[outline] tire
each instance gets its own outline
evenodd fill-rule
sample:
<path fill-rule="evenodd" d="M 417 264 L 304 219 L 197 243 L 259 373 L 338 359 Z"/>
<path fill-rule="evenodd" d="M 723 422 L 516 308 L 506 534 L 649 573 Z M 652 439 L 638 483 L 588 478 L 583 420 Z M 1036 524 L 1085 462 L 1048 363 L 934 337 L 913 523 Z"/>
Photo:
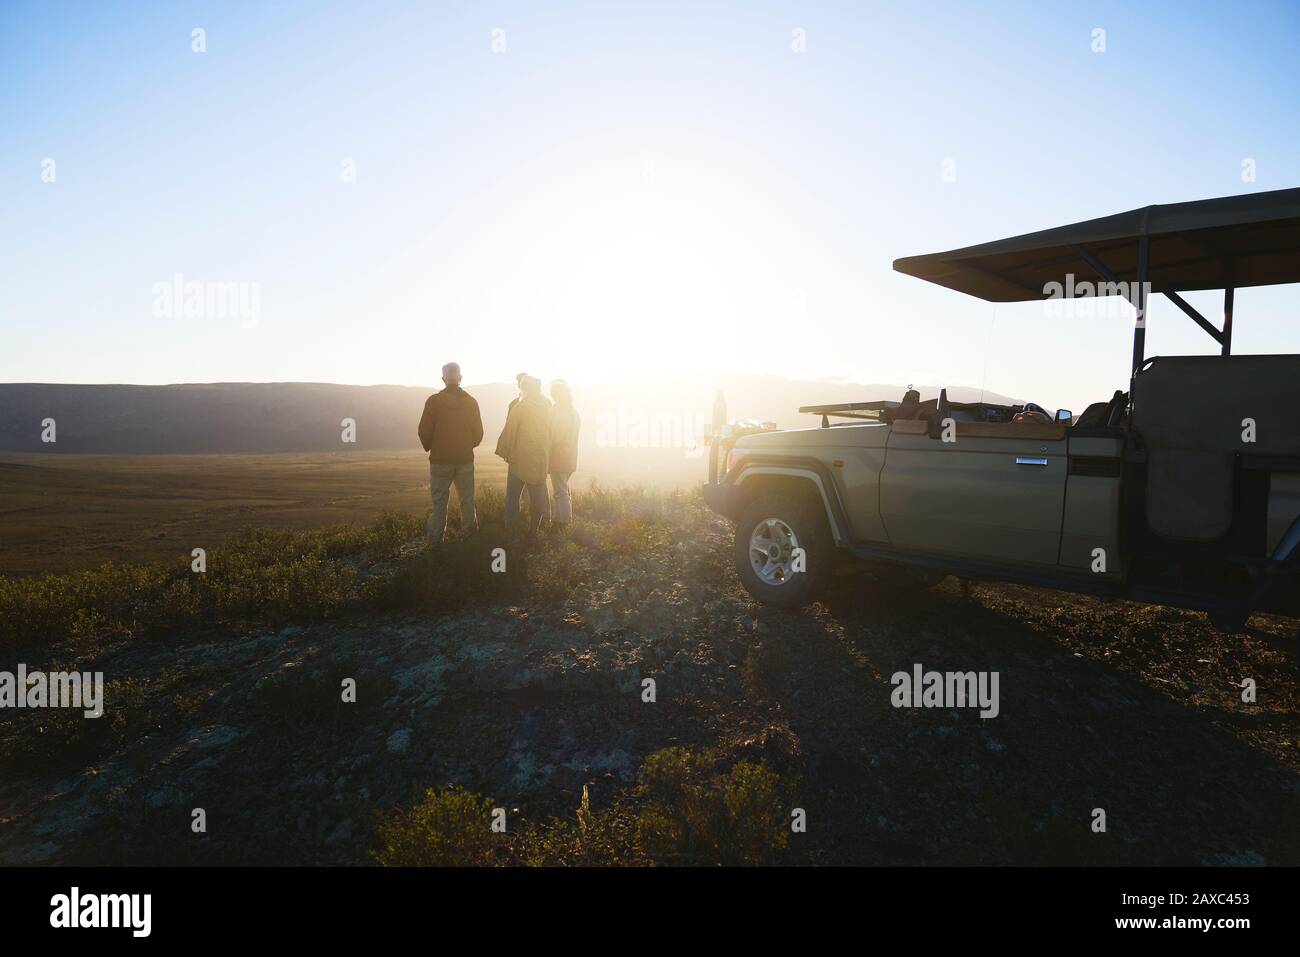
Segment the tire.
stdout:
<path fill-rule="evenodd" d="M 783 608 L 798 608 L 812 601 L 820 591 L 830 572 L 835 559 L 834 547 L 824 514 L 808 500 L 784 494 L 768 494 L 760 497 L 744 508 L 736 525 L 734 556 L 737 573 L 745 589 L 760 603 Z M 803 548 L 803 571 L 797 570 L 793 552 L 794 547 Z M 761 542 L 768 542 L 766 559 L 761 558 Z"/>

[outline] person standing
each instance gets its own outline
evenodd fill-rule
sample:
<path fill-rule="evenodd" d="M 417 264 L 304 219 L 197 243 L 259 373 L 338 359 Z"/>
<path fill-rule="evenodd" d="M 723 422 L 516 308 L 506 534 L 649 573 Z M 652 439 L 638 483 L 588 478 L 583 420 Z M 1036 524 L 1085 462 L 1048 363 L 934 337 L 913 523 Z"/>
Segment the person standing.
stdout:
<path fill-rule="evenodd" d="M 580 418 L 574 407 L 571 389 L 565 380 L 555 380 L 551 385 L 551 397 L 554 403 L 550 423 L 548 466 L 553 497 L 552 520 L 557 525 L 566 525 L 572 520 L 572 500 L 570 480 L 577 467 L 577 447 L 580 428 Z"/>
<path fill-rule="evenodd" d="M 423 447 L 429 454 L 431 491 L 433 508 L 426 525 L 426 536 L 431 545 L 440 544 L 444 538 L 450 487 L 455 484 L 460 506 L 462 531 L 467 536 L 478 533 L 474 495 L 474 450 L 483 440 L 483 427 L 478 402 L 460 387 L 461 371 L 458 363 L 452 362 L 442 366 L 442 378 L 445 388 L 427 398 L 418 428 L 418 434 Z"/>
<path fill-rule="evenodd" d="M 531 376 L 523 376 L 520 382 L 521 398 L 509 408 L 505 426 L 498 441 L 496 453 L 508 462 L 505 509 L 505 527 L 509 533 L 518 521 L 521 497 L 526 489 L 530 502 L 530 516 L 529 531 L 534 533 L 539 529 L 549 510 L 546 482 L 548 458 L 551 403 L 541 393 L 541 380 Z"/>
<path fill-rule="evenodd" d="M 522 384 L 524 379 L 528 377 L 527 372 L 521 372 L 516 374 L 516 382 L 518 393 L 510 402 L 507 409 L 507 413 L 517 405 L 522 398 Z"/>
<path fill-rule="evenodd" d="M 509 414 L 519 403 L 523 397 L 523 381 L 530 376 L 524 372 L 519 372 L 516 376 L 517 395 L 510 400 L 507 409 L 507 422 Z M 498 440 L 494 454 L 505 459 L 504 450 L 502 444 L 505 434 L 504 430 Z"/>

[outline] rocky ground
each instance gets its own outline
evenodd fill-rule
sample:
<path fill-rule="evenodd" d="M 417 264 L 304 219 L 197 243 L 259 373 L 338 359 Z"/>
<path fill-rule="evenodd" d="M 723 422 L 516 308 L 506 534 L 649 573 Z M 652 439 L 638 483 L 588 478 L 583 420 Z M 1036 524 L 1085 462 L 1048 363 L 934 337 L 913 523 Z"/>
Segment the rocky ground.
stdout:
<path fill-rule="evenodd" d="M 1251 633 L 1225 638 L 1197 614 L 1025 588 L 948 581 L 930 591 L 903 593 L 853 574 L 837 577 L 824 601 L 794 613 L 760 607 L 740 588 L 730 565 L 730 527 L 698 513 L 690 529 L 665 526 L 644 551 L 610 551 L 572 587 L 531 604 L 471 600 L 454 612 L 358 612 L 328 623 L 160 641 L 117 641 L 78 657 L 82 669 L 104 671 L 112 685 L 101 731 L 71 748 L 41 748 L 42 735 L 60 741 L 48 713 L 9 712 L 0 728 L 8 766 L 0 777 L 0 863 L 368 863 L 377 820 L 430 788 L 456 781 L 527 819 L 573 815 L 585 783 L 597 809 L 633 783 L 646 755 L 668 746 L 712 747 L 731 757 L 760 759 L 796 780 L 809 827 L 785 852 L 790 862 L 885 864 L 999 863 L 1300 864 L 1300 718 L 1294 624 L 1257 615 Z M 928 670 L 1000 672 L 1000 715 L 982 720 L 976 710 L 892 708 L 890 675 L 919 663 Z M 58 648 L 25 656 L 31 669 L 67 663 L 69 652 Z M 193 808 L 206 810 L 207 833 L 191 831 Z M 1244 677 L 1257 683 L 1256 703 L 1240 700 Z M 1106 833 L 1092 832 L 1093 808 L 1106 810 Z M 655 679 L 656 701 L 642 701 L 642 678 Z M 356 679 L 356 704 L 341 701 L 348 678 Z"/>

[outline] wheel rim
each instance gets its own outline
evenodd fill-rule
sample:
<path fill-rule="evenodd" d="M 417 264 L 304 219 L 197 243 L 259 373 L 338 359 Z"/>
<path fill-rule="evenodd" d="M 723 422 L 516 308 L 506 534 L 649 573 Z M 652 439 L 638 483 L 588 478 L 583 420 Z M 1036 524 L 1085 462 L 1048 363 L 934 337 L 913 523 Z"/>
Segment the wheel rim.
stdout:
<path fill-rule="evenodd" d="M 752 569 L 761 581 L 769 585 L 784 585 L 792 578 L 793 551 L 800 546 L 797 536 L 791 527 L 779 518 L 772 517 L 759 521 L 752 530 L 749 548 L 749 556 Z"/>

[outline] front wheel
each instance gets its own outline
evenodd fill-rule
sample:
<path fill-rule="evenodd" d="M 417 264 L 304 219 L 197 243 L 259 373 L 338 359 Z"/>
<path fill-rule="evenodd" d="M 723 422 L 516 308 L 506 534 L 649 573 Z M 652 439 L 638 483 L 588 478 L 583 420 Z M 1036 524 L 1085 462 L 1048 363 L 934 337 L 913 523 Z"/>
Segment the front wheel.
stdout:
<path fill-rule="evenodd" d="M 765 604 L 787 608 L 799 608 L 813 599 L 828 575 L 834 559 L 834 550 L 824 516 L 807 502 L 787 495 L 772 494 L 759 498 L 744 509 L 736 526 L 735 565 L 742 584 L 753 597 Z"/>

